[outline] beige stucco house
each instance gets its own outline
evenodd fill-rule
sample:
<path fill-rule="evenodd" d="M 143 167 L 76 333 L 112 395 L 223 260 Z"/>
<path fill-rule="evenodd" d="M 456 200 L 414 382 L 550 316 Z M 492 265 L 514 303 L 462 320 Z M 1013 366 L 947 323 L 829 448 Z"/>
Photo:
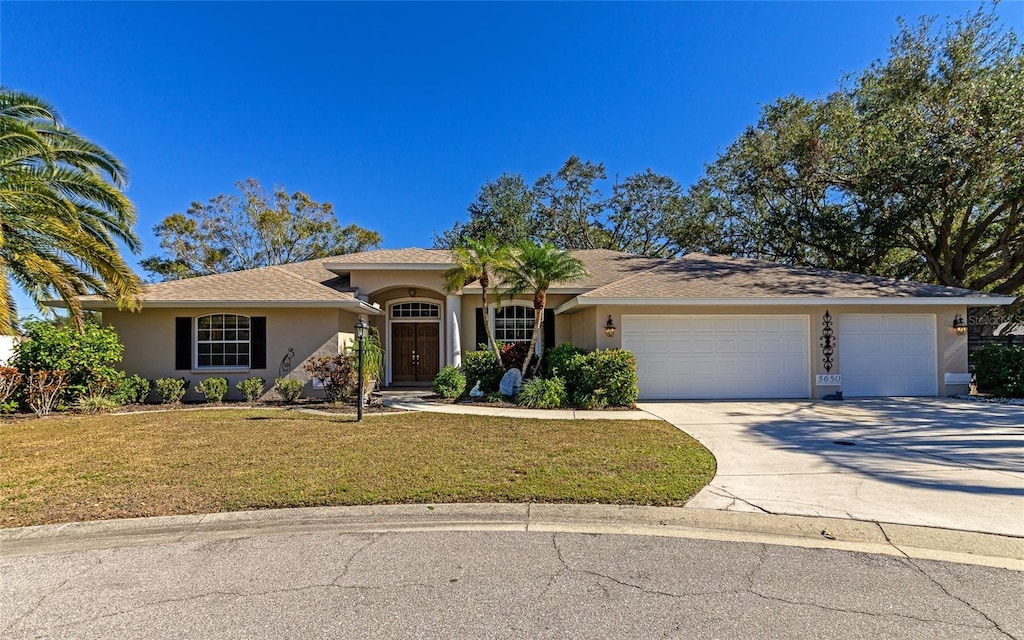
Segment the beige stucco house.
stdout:
<path fill-rule="evenodd" d="M 966 307 L 1010 304 L 1013 298 L 961 289 L 693 253 L 678 259 L 654 259 L 606 250 L 574 251 L 587 266 L 591 276 L 579 282 L 563 283 L 549 291 L 544 341 L 549 345 L 568 342 L 587 349 L 620 347 L 633 351 L 637 357 L 641 399 L 766 398 L 820 398 L 841 388 L 846 397 L 895 396 L 940 396 L 968 390 L 967 337 L 954 326 L 966 316 Z M 305 377 L 301 364 L 314 355 L 336 354 L 353 340 L 354 326 L 361 315 L 377 329 L 385 347 L 385 386 L 429 384 L 442 365 L 459 365 L 462 355 L 484 340 L 482 313 L 489 313 L 499 341 L 529 340 L 533 324 L 532 302 L 527 298 L 482 307 L 478 286 L 446 295 L 440 274 L 453 264 L 447 250 L 388 249 L 145 286 L 142 312 L 122 312 L 97 297 L 83 298 L 84 307 L 103 310 L 103 322 L 116 328 L 125 346 L 124 370 L 151 378 L 224 376 L 233 384 L 251 375 L 265 378 L 270 387 L 277 376 Z"/>

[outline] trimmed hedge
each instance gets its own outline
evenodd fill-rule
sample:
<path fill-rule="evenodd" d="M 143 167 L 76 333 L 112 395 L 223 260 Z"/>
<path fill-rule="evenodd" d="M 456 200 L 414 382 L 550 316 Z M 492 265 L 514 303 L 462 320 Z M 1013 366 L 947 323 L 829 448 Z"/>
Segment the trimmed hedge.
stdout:
<path fill-rule="evenodd" d="M 634 407 L 639 392 L 635 357 L 632 352 L 620 349 L 606 349 L 573 356 L 570 361 L 568 378 L 574 380 L 574 389 L 571 398 L 575 405 L 585 408 L 599 408 L 607 406 L 622 407 Z"/>
<path fill-rule="evenodd" d="M 973 355 L 975 367 L 975 380 L 978 391 L 1002 397 L 1024 398 L 1024 347 L 992 344 L 986 344 L 984 348 Z"/>
<path fill-rule="evenodd" d="M 545 365 L 548 376 L 561 378 L 564 383 L 565 390 L 569 399 L 574 397 L 580 381 L 580 373 L 578 359 L 587 353 L 584 349 L 575 346 L 567 342 L 551 348 L 545 351 Z"/>
<path fill-rule="evenodd" d="M 618 407 L 633 407 L 639 394 L 635 357 L 632 352 L 620 349 L 610 349 L 588 352 L 567 343 L 546 351 L 548 377 L 525 381 L 518 400 L 527 406 L 534 406 L 534 403 L 555 406 L 556 399 L 564 393 L 566 399 L 559 402 L 585 408 Z M 461 367 L 466 380 L 466 389 L 471 389 L 480 379 L 482 392 L 489 394 L 497 391 L 505 371 L 491 351 L 476 351 L 465 354 Z M 526 386 L 532 383 L 536 386 L 527 391 Z M 528 398 L 521 399 L 524 391 L 528 394 Z M 538 379 L 543 380 L 544 384 L 532 382 Z"/>

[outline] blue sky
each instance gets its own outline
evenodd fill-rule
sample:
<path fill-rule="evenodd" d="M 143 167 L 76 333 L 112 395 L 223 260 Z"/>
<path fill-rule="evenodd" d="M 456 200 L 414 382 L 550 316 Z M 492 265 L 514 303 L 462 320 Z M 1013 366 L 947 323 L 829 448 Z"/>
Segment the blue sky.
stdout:
<path fill-rule="evenodd" d="M 88 3 L 12 2 L 0 2 L 0 83 L 50 100 L 70 125 L 122 158 L 131 172 L 130 198 L 137 204 L 144 256 L 159 252 L 151 228 L 169 214 L 233 189 L 234 182 L 250 176 L 332 202 L 343 225 L 354 222 L 382 233 L 385 247 L 429 246 L 432 234 L 463 218 L 480 185 L 506 171 L 522 173 L 530 180 L 558 168 L 571 153 L 605 164 L 610 176 L 626 176 L 649 168 L 689 185 L 716 154 L 757 118 L 759 106 L 787 94 L 821 95 L 835 88 L 838 79 L 885 55 L 898 16 L 960 16 L 979 4 L 950 2 L 558 4 L 370 3 Z M 1004 24 L 1024 33 L 1024 3 L 1005 2 L 996 8 Z"/>

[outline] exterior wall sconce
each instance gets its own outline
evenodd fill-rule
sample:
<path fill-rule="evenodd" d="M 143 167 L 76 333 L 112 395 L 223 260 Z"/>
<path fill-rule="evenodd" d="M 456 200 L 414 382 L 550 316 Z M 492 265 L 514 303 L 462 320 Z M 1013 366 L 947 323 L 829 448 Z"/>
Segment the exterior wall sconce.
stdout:
<path fill-rule="evenodd" d="M 605 333 L 607 337 L 611 338 L 615 336 L 616 327 L 610 314 L 607 321 L 605 325 Z"/>
<path fill-rule="evenodd" d="M 963 318 L 960 314 L 957 314 L 954 319 L 952 325 L 957 335 L 963 336 L 967 334 L 968 328 Z"/>

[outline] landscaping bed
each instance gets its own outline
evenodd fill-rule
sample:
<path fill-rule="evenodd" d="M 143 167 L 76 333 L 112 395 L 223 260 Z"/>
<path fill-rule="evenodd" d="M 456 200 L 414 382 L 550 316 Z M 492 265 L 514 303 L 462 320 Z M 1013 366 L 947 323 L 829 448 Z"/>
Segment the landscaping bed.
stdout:
<path fill-rule="evenodd" d="M 537 420 L 421 413 L 374 414 L 358 424 L 351 415 L 328 416 L 270 408 L 54 416 L 0 423 L 0 526 L 8 527 L 104 519 L 272 508 L 399 503 L 482 502 L 541 502 L 682 505 L 712 478 L 716 463 L 708 451 L 689 436 L 660 421 L 572 420 Z"/>

